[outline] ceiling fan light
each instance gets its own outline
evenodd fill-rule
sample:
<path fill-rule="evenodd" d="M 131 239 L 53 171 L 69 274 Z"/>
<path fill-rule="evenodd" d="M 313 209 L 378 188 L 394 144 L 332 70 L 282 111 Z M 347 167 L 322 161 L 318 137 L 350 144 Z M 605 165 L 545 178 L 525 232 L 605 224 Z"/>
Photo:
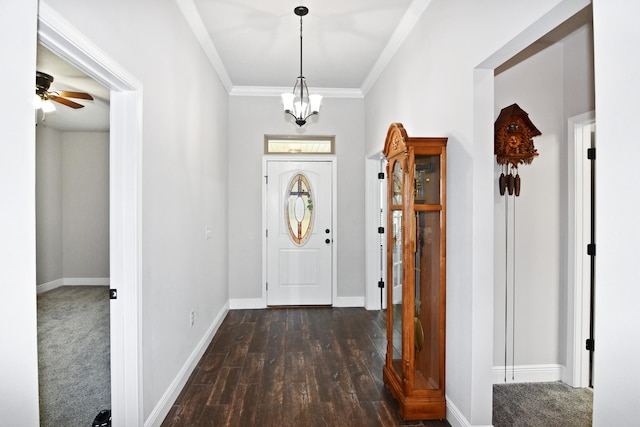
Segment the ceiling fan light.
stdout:
<path fill-rule="evenodd" d="M 316 94 L 313 94 L 309 95 L 309 100 L 311 112 L 311 114 L 318 114 L 321 105 L 322 99 L 322 95 Z"/>
<path fill-rule="evenodd" d="M 56 110 L 56 108 L 52 101 L 48 100 L 46 100 L 42 102 L 42 109 L 44 113 L 48 113 L 52 112 Z"/>
<path fill-rule="evenodd" d="M 42 107 L 42 103 L 43 103 L 41 98 L 39 95 L 35 94 L 34 96 L 33 103 L 34 109 L 41 109 Z"/>

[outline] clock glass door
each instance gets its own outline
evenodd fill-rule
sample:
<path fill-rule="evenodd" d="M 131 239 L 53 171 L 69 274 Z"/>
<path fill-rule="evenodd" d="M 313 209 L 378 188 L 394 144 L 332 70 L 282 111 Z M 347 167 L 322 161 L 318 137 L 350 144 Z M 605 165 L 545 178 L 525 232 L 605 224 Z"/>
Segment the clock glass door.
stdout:
<path fill-rule="evenodd" d="M 441 352 L 440 319 L 441 296 L 440 277 L 440 210 L 416 212 L 416 242 L 415 265 L 415 316 L 414 320 L 415 346 L 415 389 L 431 390 L 440 388 L 440 356 Z"/>
<path fill-rule="evenodd" d="M 391 222 L 390 226 L 391 234 L 391 241 L 388 243 L 391 250 L 392 267 L 391 265 L 391 296 L 390 300 L 393 308 L 389 313 L 392 318 L 393 331 L 391 339 L 393 352 L 392 356 L 393 362 L 393 367 L 401 379 L 402 377 L 402 330 L 403 280 L 403 232 L 402 209 L 403 190 L 402 186 L 403 180 L 403 173 L 399 162 L 393 162 L 392 176 L 393 182 L 391 198 Z"/>

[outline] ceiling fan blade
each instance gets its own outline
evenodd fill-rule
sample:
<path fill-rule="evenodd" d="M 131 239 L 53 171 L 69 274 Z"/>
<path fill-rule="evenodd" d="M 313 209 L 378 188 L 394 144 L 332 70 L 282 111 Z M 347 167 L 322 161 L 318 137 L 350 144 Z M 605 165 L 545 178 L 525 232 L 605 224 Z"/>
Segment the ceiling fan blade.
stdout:
<path fill-rule="evenodd" d="M 80 99 L 93 100 L 94 98 L 89 94 L 84 92 L 62 91 L 55 91 L 57 92 L 59 96 L 64 97 L 76 98 Z"/>
<path fill-rule="evenodd" d="M 50 94 L 49 97 L 50 100 L 57 102 L 75 109 L 83 108 L 84 106 L 68 99 L 60 97 L 60 96 Z"/>

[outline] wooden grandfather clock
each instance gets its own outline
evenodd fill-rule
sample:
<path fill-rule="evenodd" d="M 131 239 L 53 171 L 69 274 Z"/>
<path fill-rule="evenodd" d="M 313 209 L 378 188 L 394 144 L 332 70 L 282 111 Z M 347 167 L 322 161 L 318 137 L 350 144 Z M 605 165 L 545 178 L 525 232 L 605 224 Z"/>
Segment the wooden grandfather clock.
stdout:
<path fill-rule="evenodd" d="M 409 138 L 401 123 L 393 123 L 389 128 L 383 151 L 387 160 L 388 194 L 387 252 L 387 351 L 383 374 L 383 380 L 399 404 L 401 417 L 408 420 L 446 419 L 445 382 L 445 305 L 446 225 L 446 150 L 447 138 Z"/>

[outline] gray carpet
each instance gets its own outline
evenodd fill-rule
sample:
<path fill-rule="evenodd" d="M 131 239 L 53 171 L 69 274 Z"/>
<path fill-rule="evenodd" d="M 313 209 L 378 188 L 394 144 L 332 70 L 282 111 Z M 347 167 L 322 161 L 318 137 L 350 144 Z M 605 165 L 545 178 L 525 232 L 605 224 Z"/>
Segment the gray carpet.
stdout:
<path fill-rule="evenodd" d="M 110 409 L 110 359 L 109 308 L 108 287 L 100 286 L 65 286 L 38 295 L 38 340 L 40 407 L 40 424 L 44 427 L 89 427 L 100 409 Z"/>
<path fill-rule="evenodd" d="M 547 382 L 543 383 L 522 383 L 493 385 L 493 427 L 503 427 L 507 426 L 520 427 L 587 427 L 592 425 L 592 405 L 593 391 L 588 388 L 574 388 L 560 382 Z"/>

